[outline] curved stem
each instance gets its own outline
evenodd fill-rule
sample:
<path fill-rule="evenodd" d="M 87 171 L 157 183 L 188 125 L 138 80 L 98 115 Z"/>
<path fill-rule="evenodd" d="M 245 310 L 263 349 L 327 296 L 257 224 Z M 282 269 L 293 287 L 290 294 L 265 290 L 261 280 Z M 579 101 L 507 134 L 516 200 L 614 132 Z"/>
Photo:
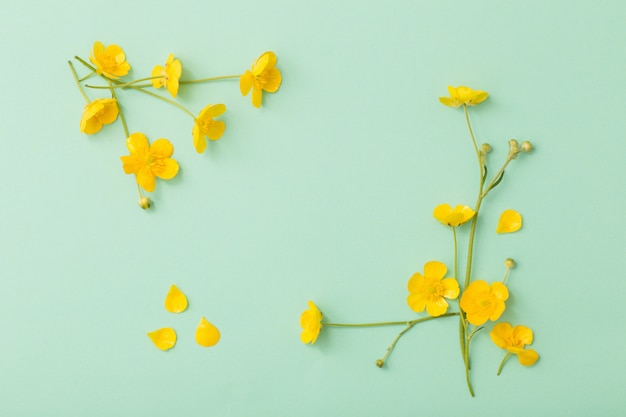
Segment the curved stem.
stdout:
<path fill-rule="evenodd" d="M 179 84 L 186 84 L 199 83 L 213 81 L 225 79 L 229 79 L 238 78 L 242 76 L 240 75 L 228 75 L 226 76 L 219 76 L 200 79 L 194 80 L 181 80 L 180 79 Z"/>
<path fill-rule="evenodd" d="M 88 97 L 83 89 L 81 85 L 74 67 L 71 61 L 68 61 L 68 63 L 72 73 L 77 86 L 82 96 L 83 96 L 87 103 L 91 103 Z"/>
<path fill-rule="evenodd" d="M 497 376 L 499 376 L 500 375 L 504 365 L 507 359 L 511 356 L 511 352 L 507 352 L 502 361 L 497 371 Z"/>
<path fill-rule="evenodd" d="M 123 111 L 118 100 L 114 89 L 110 80 L 109 79 L 109 84 L 111 93 L 113 98 L 116 100 L 116 106 L 117 104 L 119 114 L 123 127 L 126 137 L 127 139 L 130 135 L 129 132 L 124 115 L 123 116 Z"/>
<path fill-rule="evenodd" d="M 165 77 L 161 75 L 162 76 L 155 76 L 134 80 L 130 82 L 117 84 L 111 88 L 128 88 L 132 86 L 139 88 L 147 87 L 151 87 L 153 84 L 137 85 L 138 83 L 155 79 L 161 79 Z M 109 88 L 109 87 L 100 86 L 86 85 L 86 87 L 94 89 L 98 89 Z"/>
<path fill-rule="evenodd" d="M 433 317 L 434 316 L 425 317 L 413 320 L 407 321 L 389 321 L 385 322 L 363 323 L 352 324 L 344 323 L 330 323 L 322 322 L 323 326 L 340 327 L 373 327 L 393 325 L 408 325 L 412 326 L 419 323 L 439 318 L 459 315 L 458 311 L 451 313 L 446 313 L 442 315 Z"/>
<path fill-rule="evenodd" d="M 503 175 L 506 168 L 512 159 L 508 156 L 504 164 L 492 179 L 489 184 L 481 195 L 482 198 L 486 197 L 486 196 L 496 184 L 499 180 L 501 176 L 502 175 Z"/>
<path fill-rule="evenodd" d="M 178 108 L 186 113 L 190 116 L 195 120 L 196 116 L 190 111 L 186 108 L 180 104 L 172 100 L 166 98 L 159 95 L 135 86 L 130 85 L 129 88 L 143 93 L 154 97 L 172 105 Z"/>
<path fill-rule="evenodd" d="M 480 161 L 480 152 L 472 130 L 469 118 L 467 106 L 466 104 L 463 105 L 464 109 L 464 112 L 471 139 L 478 159 L 479 161 L 479 165 L 481 165 L 481 172 L 482 170 L 482 165 Z"/>

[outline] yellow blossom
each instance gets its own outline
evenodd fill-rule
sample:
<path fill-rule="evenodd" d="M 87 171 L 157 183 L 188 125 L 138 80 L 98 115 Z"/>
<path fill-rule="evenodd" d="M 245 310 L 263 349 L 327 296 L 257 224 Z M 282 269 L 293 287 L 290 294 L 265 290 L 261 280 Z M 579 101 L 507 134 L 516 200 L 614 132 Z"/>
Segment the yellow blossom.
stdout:
<path fill-rule="evenodd" d="M 93 49 L 90 55 L 90 60 L 96 67 L 96 73 L 112 79 L 116 79 L 127 74 L 131 67 L 126 61 L 125 52 L 117 45 L 113 44 L 105 47 L 99 40 L 94 43 Z"/>
<path fill-rule="evenodd" d="M 531 329 L 525 326 L 520 325 L 513 327 L 508 322 L 503 322 L 495 325 L 489 334 L 495 345 L 512 353 L 517 355 L 520 364 L 524 366 L 532 366 L 539 358 L 538 353 L 532 349 L 525 349 L 525 345 L 530 345 L 533 341 L 533 333 Z"/>
<path fill-rule="evenodd" d="M 161 76 L 163 77 L 152 79 L 152 84 L 154 88 L 165 87 L 174 98 L 177 96 L 179 86 L 179 82 L 182 72 L 182 65 L 179 59 L 174 59 L 174 54 L 170 54 L 166 61 L 165 68 L 159 65 L 155 66 L 152 72 L 152 77 Z"/>
<path fill-rule="evenodd" d="M 460 290 L 458 283 L 455 278 L 443 278 L 448 270 L 443 263 L 436 261 L 430 261 L 424 265 L 424 275 L 416 273 L 408 280 L 408 290 L 410 294 L 407 298 L 407 302 L 410 308 L 417 312 L 421 312 L 426 308 L 427 313 L 431 316 L 436 317 L 445 313 L 449 305 L 444 298 L 451 299 L 455 299 L 458 297 Z"/>
<path fill-rule="evenodd" d="M 197 343 L 201 346 L 206 347 L 210 347 L 216 345 L 219 341 L 221 337 L 219 330 L 211 323 L 202 317 L 200 322 L 196 329 L 195 338 Z"/>
<path fill-rule="evenodd" d="M 164 351 L 173 348 L 176 343 L 177 337 L 175 331 L 171 328 L 162 328 L 157 330 L 147 333 L 148 336 L 152 341 L 157 348 Z"/>
<path fill-rule="evenodd" d="M 497 282 L 489 284 L 483 280 L 478 280 L 471 283 L 465 290 L 462 295 L 460 303 L 460 307 L 466 314 L 467 321 L 474 325 L 481 325 L 490 320 L 494 321 L 498 319 L 505 310 L 505 301 L 509 298 L 509 293 L 507 287 L 503 283 Z"/>
<path fill-rule="evenodd" d="M 462 86 L 456 87 L 448 86 L 450 97 L 440 97 L 438 101 L 447 106 L 457 108 L 463 105 L 467 105 L 474 106 L 484 101 L 488 97 L 488 93 L 480 90 L 474 90 L 468 87 Z"/>
<path fill-rule="evenodd" d="M 441 204 L 436 207 L 433 212 L 433 216 L 442 224 L 454 227 L 458 226 L 470 220 L 476 212 L 468 206 L 457 205 L 453 210 L 449 204 Z"/>
<path fill-rule="evenodd" d="M 255 107 L 260 108 L 262 101 L 262 91 L 273 93 L 279 89 L 282 79 L 280 71 L 275 67 L 277 59 L 274 52 L 269 51 L 262 54 L 253 64 L 251 70 L 247 70 L 240 78 L 240 89 L 243 96 L 247 95 L 252 88 L 252 103 Z"/>
<path fill-rule="evenodd" d="M 99 132 L 102 128 L 103 125 L 113 123 L 117 118 L 119 111 L 116 99 L 104 99 L 100 98 L 88 103 L 84 108 L 80 123 L 80 132 L 87 134 L 93 134 Z"/>
<path fill-rule="evenodd" d="M 499 234 L 506 233 L 510 233 L 514 232 L 518 230 L 522 227 L 522 215 L 514 210 L 508 209 L 510 210 L 504 210 L 501 215 L 497 226 L 496 231 Z"/>
<path fill-rule="evenodd" d="M 175 285 L 171 285 L 171 286 L 166 296 L 165 303 L 165 309 L 172 313 L 180 313 L 186 310 L 188 305 L 188 301 L 186 297 L 182 291 Z"/>
<path fill-rule="evenodd" d="M 300 325 L 303 330 L 300 337 L 302 342 L 305 344 L 309 343 L 314 344 L 316 341 L 322 328 L 322 314 L 315 304 L 311 301 L 308 302 L 309 309 L 304 311 L 301 315 L 300 320 Z"/>
<path fill-rule="evenodd" d="M 214 118 L 223 114 L 226 110 L 226 106 L 222 104 L 211 105 L 209 104 L 200 112 L 198 117 L 194 120 L 194 125 L 192 132 L 194 147 L 198 153 L 203 153 L 207 144 L 205 136 L 211 140 L 219 140 L 224 133 L 226 126 L 223 121 L 214 120 Z"/>
<path fill-rule="evenodd" d="M 145 190 L 149 192 L 154 191 L 156 184 L 156 177 L 167 180 L 175 177 L 179 169 L 178 163 L 170 157 L 173 153 L 174 149 L 172 144 L 166 139 L 158 139 L 151 146 L 146 136 L 142 133 L 137 132 L 130 135 L 125 143 L 130 152 L 130 156 L 122 156 L 123 167 L 125 174 L 135 174 L 138 184 Z"/>

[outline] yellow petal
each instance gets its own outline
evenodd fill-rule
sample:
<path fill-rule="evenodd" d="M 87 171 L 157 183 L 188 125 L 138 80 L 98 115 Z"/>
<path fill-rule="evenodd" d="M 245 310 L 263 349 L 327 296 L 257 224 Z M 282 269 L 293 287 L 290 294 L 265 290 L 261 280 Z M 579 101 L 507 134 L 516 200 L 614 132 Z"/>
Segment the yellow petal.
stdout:
<path fill-rule="evenodd" d="M 137 132 L 130 135 L 127 139 L 126 143 L 127 147 L 131 154 L 137 154 L 143 156 L 149 151 L 150 147 L 147 137 L 143 133 Z"/>
<path fill-rule="evenodd" d="M 152 341 L 157 348 L 164 351 L 168 350 L 174 347 L 177 337 L 175 331 L 171 328 L 162 328 L 157 330 L 147 333 L 148 336 Z"/>
<path fill-rule="evenodd" d="M 535 350 L 531 349 L 527 349 L 517 354 L 518 358 L 518 359 L 521 365 L 526 366 L 530 366 L 536 363 L 539 358 L 538 354 Z"/>
<path fill-rule="evenodd" d="M 266 71 L 264 75 L 265 75 L 265 83 L 263 86 L 263 90 L 273 93 L 277 91 L 280 86 L 282 81 L 282 77 L 280 71 L 276 68 L 271 68 Z"/>
<path fill-rule="evenodd" d="M 436 261 L 430 261 L 425 264 L 424 269 L 424 275 L 426 278 L 439 279 L 443 278 L 447 271 L 447 267 L 443 263 Z"/>
<path fill-rule="evenodd" d="M 142 166 L 136 174 L 136 178 L 137 182 L 145 191 L 149 192 L 153 192 L 155 188 L 156 184 L 156 177 L 152 172 L 149 167 Z"/>
<path fill-rule="evenodd" d="M 167 180 L 174 178 L 177 174 L 179 170 L 179 165 L 177 161 L 173 159 L 169 158 L 157 160 L 153 165 L 152 168 L 154 175 L 162 179 Z"/>
<path fill-rule="evenodd" d="M 169 140 L 163 138 L 155 140 L 150 147 L 150 151 L 153 158 L 157 159 L 168 158 L 173 154 L 174 150 L 173 146 Z"/>
<path fill-rule="evenodd" d="M 172 284 L 166 296 L 165 303 L 165 309 L 172 313 L 180 313 L 186 310 L 188 303 L 187 298 L 179 288 Z"/>
<path fill-rule="evenodd" d="M 195 122 L 192 130 L 192 134 L 194 147 L 196 149 L 197 153 L 202 153 L 204 152 L 207 145 L 207 144 L 206 140 L 199 127 Z"/>
<path fill-rule="evenodd" d="M 261 88 L 254 85 L 252 91 L 252 103 L 254 107 L 259 108 L 260 108 L 262 101 L 262 92 Z"/>
<path fill-rule="evenodd" d="M 224 122 L 220 121 L 214 121 L 209 127 L 206 132 L 206 136 L 211 140 L 217 140 L 221 138 L 225 130 L 226 126 Z"/>
<path fill-rule="evenodd" d="M 522 217 L 519 213 L 514 210 L 504 210 L 500 217 L 496 231 L 499 234 L 506 233 L 510 233 L 514 232 L 518 230 L 522 227 Z"/>
<path fill-rule="evenodd" d="M 490 336 L 494 344 L 502 349 L 506 349 L 507 345 L 506 341 L 512 333 L 513 329 L 509 322 L 502 322 L 495 325 L 491 331 Z"/>
<path fill-rule="evenodd" d="M 244 74 L 241 75 L 240 80 L 240 90 L 243 96 L 246 96 L 249 92 L 253 84 L 254 78 L 252 74 L 248 69 Z"/>
<path fill-rule="evenodd" d="M 195 334 L 196 342 L 200 345 L 204 347 L 210 347 L 215 345 L 219 342 L 220 338 L 220 333 L 218 329 L 212 324 L 202 317 Z"/>

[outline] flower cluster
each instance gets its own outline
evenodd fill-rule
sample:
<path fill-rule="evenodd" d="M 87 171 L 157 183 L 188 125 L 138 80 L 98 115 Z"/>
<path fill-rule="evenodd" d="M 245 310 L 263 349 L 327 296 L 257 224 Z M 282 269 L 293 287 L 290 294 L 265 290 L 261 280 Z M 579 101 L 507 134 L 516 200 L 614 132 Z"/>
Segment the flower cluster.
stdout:
<path fill-rule="evenodd" d="M 448 267 L 440 261 L 429 261 L 424 265 L 423 272 L 413 273 L 408 282 L 408 296 L 406 301 L 410 309 L 418 313 L 426 312 L 427 316 L 416 319 L 390 322 L 343 324 L 324 321 L 322 313 L 314 303 L 309 300 L 309 309 L 302 313 L 300 323 L 302 328 L 301 339 L 303 343 L 315 343 L 323 327 L 360 327 L 390 325 L 405 325 L 404 329 L 397 335 L 384 356 L 376 361 L 377 367 L 382 367 L 401 336 L 418 323 L 446 317 L 457 316 L 460 321 L 459 328 L 461 352 L 465 368 L 465 374 L 470 394 L 474 395 L 470 377 L 470 345 L 473 338 L 486 323 L 498 321 L 505 311 L 509 293 L 506 283 L 510 270 L 516 265 L 510 257 L 505 260 L 505 272 L 502 281 L 490 282 L 483 279 L 475 279 L 472 269 L 474 253 L 476 227 L 481 207 L 488 194 L 502 182 L 506 167 L 522 153 L 530 152 L 534 146 L 526 140 L 520 145 L 516 139 L 508 140 L 509 150 L 502 167 L 488 181 L 487 155 L 491 150 L 491 144 L 484 143 L 478 146 L 469 120 L 468 107 L 478 105 L 487 99 L 489 93 L 462 86 L 447 88 L 451 96 L 438 99 L 442 104 L 455 108 L 463 107 L 470 138 L 477 158 L 480 177 L 477 200 L 474 206 L 441 204 L 433 209 L 433 217 L 442 224 L 450 228 L 453 236 L 453 269 L 448 277 Z M 490 335 L 495 345 L 507 352 L 497 372 L 499 376 L 506 359 L 514 353 L 522 366 L 534 365 L 539 358 L 538 352 L 524 347 L 533 341 L 533 331 L 525 326 L 513 326 L 505 321 L 493 325 Z M 507 209 L 501 215 L 495 231 L 499 234 L 517 232 L 522 226 L 522 217 L 516 210 Z M 458 271 L 458 251 L 457 228 L 470 224 L 465 275 L 462 280 Z M 450 301 L 456 301 L 457 311 L 449 312 Z"/>
<path fill-rule="evenodd" d="M 226 112 L 226 106 L 220 103 L 207 105 L 196 114 L 179 103 L 152 90 L 165 89 L 173 99 L 177 98 L 181 86 L 226 79 L 238 79 L 242 96 L 246 96 L 252 89 L 252 105 L 258 109 L 262 104 L 263 92 L 274 93 L 279 89 L 282 81 L 282 74 L 276 66 L 277 60 L 275 53 L 270 51 L 264 53 L 252 64 L 251 68 L 240 74 L 189 80 L 183 78 L 183 64 L 173 54 L 169 54 L 164 65 L 154 65 L 150 76 L 133 80 L 121 81 L 131 72 L 131 66 L 126 60 L 126 54 L 120 46 L 113 44 L 105 46 L 101 41 L 96 41 L 89 56 L 89 62 L 77 56 L 74 58 L 89 71 L 80 79 L 71 60 L 69 65 L 77 85 L 86 102 L 80 122 L 80 132 L 90 135 L 98 133 L 106 125 L 110 125 L 120 119 L 130 155 L 121 157 L 123 171 L 127 174 L 134 174 L 138 187 L 140 207 L 146 209 L 151 207 L 151 200 L 143 195 L 142 191 L 151 192 L 155 190 L 157 177 L 164 180 L 172 179 L 178 174 L 179 163 L 171 158 L 174 148 L 168 139 L 159 139 L 151 145 L 144 134 L 139 132 L 130 133 L 117 94 L 117 90 L 132 90 L 160 100 L 172 105 L 190 116 L 194 122 L 191 128 L 193 146 L 198 153 L 203 153 L 207 146 L 207 140 L 216 141 L 224 135 L 226 123 L 218 118 Z M 110 97 L 99 97 L 91 101 L 82 85 L 90 89 L 107 91 Z M 95 75 L 104 81 L 106 85 L 94 85 L 84 83 Z"/>
<path fill-rule="evenodd" d="M 208 347 L 215 346 L 219 341 L 221 336 L 219 330 L 204 317 L 202 317 L 196 329 L 195 336 L 197 344 L 203 347 Z M 156 347 L 160 350 L 166 351 L 174 347 L 177 341 L 177 335 L 173 328 L 168 327 L 159 329 L 146 333 Z M 176 314 L 184 312 L 188 306 L 188 300 L 184 293 L 175 285 L 171 285 L 164 302 L 165 308 L 168 312 Z"/>

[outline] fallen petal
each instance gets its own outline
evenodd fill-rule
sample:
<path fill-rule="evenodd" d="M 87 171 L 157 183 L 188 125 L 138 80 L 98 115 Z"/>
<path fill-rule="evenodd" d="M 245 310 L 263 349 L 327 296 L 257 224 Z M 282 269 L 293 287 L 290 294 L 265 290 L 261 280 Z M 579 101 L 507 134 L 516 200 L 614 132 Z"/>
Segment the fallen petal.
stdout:
<path fill-rule="evenodd" d="M 502 211 L 496 231 L 498 234 L 505 233 L 510 233 L 514 232 L 518 230 L 522 227 L 522 217 L 519 213 L 514 210 L 508 210 Z"/>
<path fill-rule="evenodd" d="M 157 330 L 147 333 L 148 336 L 152 341 L 157 348 L 164 351 L 169 350 L 175 346 L 177 337 L 175 331 L 171 328 L 162 328 Z"/>
<path fill-rule="evenodd" d="M 169 290 L 165 300 L 165 309 L 172 313 L 180 313 L 186 310 L 188 305 L 188 301 L 185 295 L 174 285 L 172 285 Z"/>
<path fill-rule="evenodd" d="M 200 322 L 197 328 L 195 337 L 198 344 L 204 347 L 210 347 L 215 345 L 219 342 L 220 338 L 220 333 L 218 329 L 212 324 L 202 317 Z"/>

